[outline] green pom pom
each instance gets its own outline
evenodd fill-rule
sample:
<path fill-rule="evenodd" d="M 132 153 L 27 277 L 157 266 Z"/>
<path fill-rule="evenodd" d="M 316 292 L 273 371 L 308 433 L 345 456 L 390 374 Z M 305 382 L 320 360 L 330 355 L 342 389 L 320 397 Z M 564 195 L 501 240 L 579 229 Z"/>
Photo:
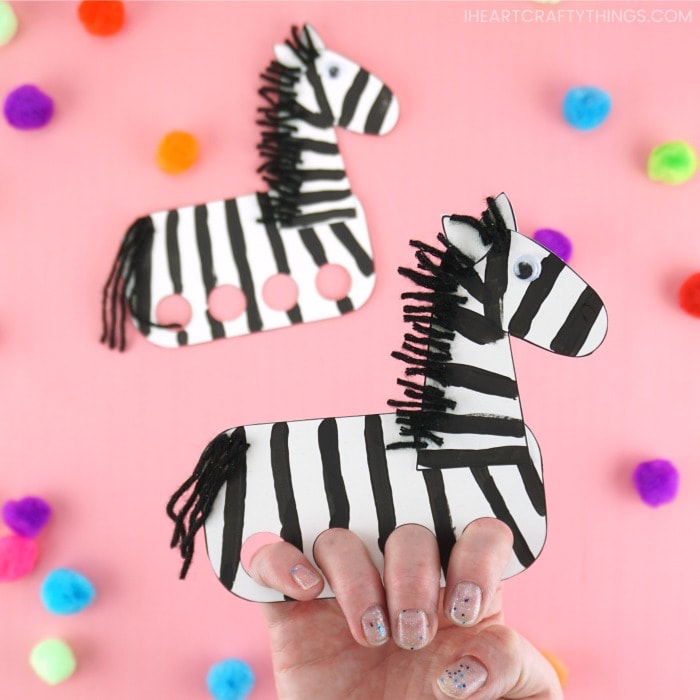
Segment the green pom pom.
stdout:
<path fill-rule="evenodd" d="M 9 2 L 2 0 L 0 2 L 0 46 L 7 44 L 13 38 L 16 33 L 18 24 L 17 18 Z"/>
<path fill-rule="evenodd" d="M 687 142 L 681 141 L 663 143 L 652 151 L 649 157 L 647 168 L 649 179 L 670 184 L 681 184 L 691 178 L 697 169 L 697 162 L 694 150 Z"/>
<path fill-rule="evenodd" d="M 39 678 L 49 685 L 56 685 L 68 679 L 74 672 L 76 668 L 76 659 L 70 647 L 60 639 L 47 639 L 36 645 L 32 650 L 30 656 L 30 665 Z"/>

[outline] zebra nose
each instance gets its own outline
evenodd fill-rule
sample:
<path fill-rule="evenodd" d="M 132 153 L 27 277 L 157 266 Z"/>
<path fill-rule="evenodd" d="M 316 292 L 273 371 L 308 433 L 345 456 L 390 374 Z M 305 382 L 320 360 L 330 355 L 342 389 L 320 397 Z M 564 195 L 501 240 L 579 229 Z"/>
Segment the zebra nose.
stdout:
<path fill-rule="evenodd" d="M 608 319 L 607 312 L 604 306 L 601 306 L 599 310 L 595 309 L 588 310 L 584 308 L 583 312 L 584 316 L 589 311 L 593 316 L 593 311 L 596 311 L 596 315 L 592 319 L 592 324 L 587 337 L 580 349 L 576 354 L 578 356 L 584 356 L 590 354 L 601 345 L 606 336 L 608 325 Z"/>
<path fill-rule="evenodd" d="M 379 130 L 379 135 L 383 135 L 391 131 L 397 123 L 399 115 L 399 106 L 396 98 L 392 93 L 389 105 L 384 116 L 381 126 Z"/>

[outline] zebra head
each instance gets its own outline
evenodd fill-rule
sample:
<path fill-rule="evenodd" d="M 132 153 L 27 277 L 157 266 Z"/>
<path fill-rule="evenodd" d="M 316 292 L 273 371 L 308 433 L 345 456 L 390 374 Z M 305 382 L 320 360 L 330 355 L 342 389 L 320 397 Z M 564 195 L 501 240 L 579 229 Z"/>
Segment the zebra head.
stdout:
<path fill-rule="evenodd" d="M 398 102 L 389 88 L 378 78 L 351 60 L 327 48 L 318 34 L 308 22 L 299 33 L 294 29 L 292 41 L 274 46 L 276 59 L 285 68 L 295 72 L 295 98 L 298 109 L 306 113 L 306 120 L 315 125 L 324 127 L 339 126 L 354 132 L 383 135 L 389 132 L 397 122 L 399 114 Z"/>
<path fill-rule="evenodd" d="M 480 219 L 457 215 L 443 217 L 443 226 L 447 239 L 473 262 L 473 272 L 478 275 L 479 281 L 474 277 L 463 286 L 476 291 L 483 305 L 483 314 L 491 323 L 500 323 L 502 331 L 559 354 L 569 356 L 582 356 L 590 354 L 603 342 L 607 329 L 607 313 L 598 294 L 557 256 L 533 240 L 518 232 L 511 204 L 504 193 L 488 201 L 489 206 Z"/>

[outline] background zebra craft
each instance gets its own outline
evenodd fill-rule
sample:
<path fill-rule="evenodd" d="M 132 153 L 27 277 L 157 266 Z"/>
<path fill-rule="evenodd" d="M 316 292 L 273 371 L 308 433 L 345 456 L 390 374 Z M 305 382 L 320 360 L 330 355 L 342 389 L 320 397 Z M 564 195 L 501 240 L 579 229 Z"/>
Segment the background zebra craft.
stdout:
<path fill-rule="evenodd" d="M 607 316 L 600 297 L 559 258 L 517 231 L 512 209 L 504 194 L 489 202 L 481 218 L 445 215 L 437 247 L 416 241 L 417 270 L 400 270 L 421 289 L 403 294 L 405 319 L 410 325 L 402 349 L 393 355 L 407 362 L 403 400 L 390 402 L 394 413 L 245 426 L 223 432 L 208 445 L 194 472 L 170 500 L 167 513 L 176 522 L 172 546 L 178 546 L 184 559 L 183 578 L 192 558 L 195 532 L 204 524 L 209 558 L 222 583 L 237 596 L 256 601 L 282 600 L 280 593 L 257 585 L 240 564 L 241 545 L 256 532 L 273 532 L 311 556 L 315 537 L 330 527 L 349 528 L 361 537 L 381 571 L 385 539 L 399 524 L 421 523 L 436 534 L 444 571 L 455 538 L 474 518 L 494 516 L 511 526 L 515 543 L 506 576 L 512 576 L 530 566 L 543 548 L 546 531 L 545 495 L 539 446 L 523 421 L 509 342 L 510 334 L 562 355 L 583 356 L 598 348 L 607 331 Z M 321 596 L 333 596 L 327 585 Z"/>
<path fill-rule="evenodd" d="M 375 281 L 371 244 L 362 204 L 352 193 L 333 131 L 336 125 L 358 133 L 385 134 L 398 122 L 398 104 L 391 92 L 379 79 L 348 59 L 327 49 L 314 29 L 307 23 L 300 33 L 293 27 L 291 39 L 275 47 L 276 58 L 261 77 L 265 81 L 260 93 L 266 103 L 261 111 L 262 141 L 257 145 L 264 162 L 260 169 L 270 191 L 153 213 L 137 220 L 127 232 L 103 293 L 103 342 L 123 350 L 125 343 L 125 321 L 128 308 L 138 329 L 154 344 L 169 347 L 193 344 L 337 316 L 362 306 L 372 293 Z M 232 320 L 219 320 L 209 311 L 209 294 L 220 285 L 231 285 L 242 291 L 246 304 L 244 313 Z M 316 288 L 317 274 L 326 265 L 340 265 L 350 276 L 350 289 L 344 297 L 328 299 Z M 273 308 L 266 303 L 263 291 L 266 281 L 277 275 L 289 276 L 297 288 L 297 300 L 289 309 Z M 191 318 L 185 326 L 159 325 L 155 316 L 159 301 L 174 294 L 183 296 L 191 307 Z"/>

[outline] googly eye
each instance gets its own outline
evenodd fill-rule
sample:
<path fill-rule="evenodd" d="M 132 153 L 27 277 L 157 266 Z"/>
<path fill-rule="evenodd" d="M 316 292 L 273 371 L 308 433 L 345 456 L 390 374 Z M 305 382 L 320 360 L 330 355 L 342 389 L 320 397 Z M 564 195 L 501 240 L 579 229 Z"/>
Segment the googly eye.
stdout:
<path fill-rule="evenodd" d="M 329 77 L 334 78 L 336 78 L 340 73 L 340 68 L 336 65 L 331 65 L 328 69 L 328 73 Z"/>
<path fill-rule="evenodd" d="M 541 273 L 541 264 L 539 259 L 533 255 L 525 254 L 517 258 L 513 265 L 513 271 L 516 277 L 521 280 L 530 282 L 538 278 Z"/>

